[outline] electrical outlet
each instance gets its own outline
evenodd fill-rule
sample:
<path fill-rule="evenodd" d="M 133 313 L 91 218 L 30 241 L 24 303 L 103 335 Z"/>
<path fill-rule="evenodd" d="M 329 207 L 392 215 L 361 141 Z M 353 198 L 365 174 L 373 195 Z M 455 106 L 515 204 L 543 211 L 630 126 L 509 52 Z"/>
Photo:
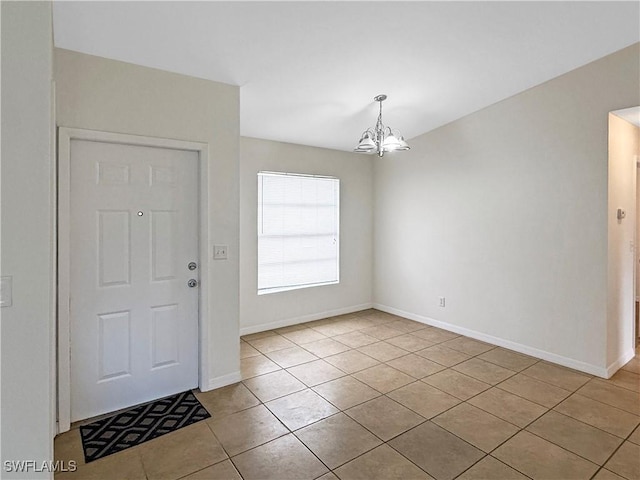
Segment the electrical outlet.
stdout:
<path fill-rule="evenodd" d="M 213 258 L 215 259 L 222 260 L 222 259 L 226 260 L 227 258 L 228 246 L 226 245 L 214 245 Z"/>
<path fill-rule="evenodd" d="M 445 297 L 439 297 L 439 306 L 441 307 L 445 307 Z"/>

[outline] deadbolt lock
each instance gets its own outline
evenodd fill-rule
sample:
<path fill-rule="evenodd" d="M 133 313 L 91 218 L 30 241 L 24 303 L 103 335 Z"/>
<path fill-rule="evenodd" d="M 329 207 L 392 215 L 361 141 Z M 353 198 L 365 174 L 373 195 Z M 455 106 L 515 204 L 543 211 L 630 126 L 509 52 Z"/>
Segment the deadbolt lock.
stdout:
<path fill-rule="evenodd" d="M 190 262 L 188 265 L 188 269 L 192 271 L 196 269 L 197 267 L 197 266 L 196 262 Z"/>

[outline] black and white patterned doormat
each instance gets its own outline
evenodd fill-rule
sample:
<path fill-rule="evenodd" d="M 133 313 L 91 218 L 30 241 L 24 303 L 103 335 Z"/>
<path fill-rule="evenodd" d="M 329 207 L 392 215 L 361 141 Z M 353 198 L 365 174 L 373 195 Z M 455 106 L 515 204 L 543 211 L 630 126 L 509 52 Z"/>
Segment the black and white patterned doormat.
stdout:
<path fill-rule="evenodd" d="M 85 458 L 87 463 L 137 445 L 210 417 L 210 415 L 190 390 L 146 404 L 145 404 L 80 427 L 81 435 Z"/>

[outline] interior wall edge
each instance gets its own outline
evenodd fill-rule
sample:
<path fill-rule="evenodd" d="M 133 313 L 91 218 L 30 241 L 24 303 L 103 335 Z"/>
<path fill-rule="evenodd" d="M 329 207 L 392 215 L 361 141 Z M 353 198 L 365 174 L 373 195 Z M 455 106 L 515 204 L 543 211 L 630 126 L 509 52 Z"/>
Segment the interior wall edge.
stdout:
<path fill-rule="evenodd" d="M 240 332 L 241 336 L 290 326 L 339 315 L 348 314 L 372 308 L 372 303 L 361 304 L 309 314 L 296 317 L 286 318 L 264 324 L 241 327 Z"/>
<path fill-rule="evenodd" d="M 386 305 L 374 303 L 373 308 L 382 311 L 455 333 L 511 350 L 583 372 L 603 378 L 609 378 L 615 371 L 609 372 L 611 367 L 603 367 L 567 357 L 509 340 L 480 332 L 456 325 L 402 310 Z"/>

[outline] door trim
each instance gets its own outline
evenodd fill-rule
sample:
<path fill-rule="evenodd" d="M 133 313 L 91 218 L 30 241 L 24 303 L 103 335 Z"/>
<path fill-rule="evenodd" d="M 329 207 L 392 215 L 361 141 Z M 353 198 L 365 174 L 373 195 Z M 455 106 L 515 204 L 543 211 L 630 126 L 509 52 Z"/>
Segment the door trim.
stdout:
<path fill-rule="evenodd" d="M 57 279 L 57 297 L 58 301 L 57 318 L 57 373 L 58 385 L 57 432 L 61 433 L 70 430 L 71 407 L 70 394 L 70 287 L 70 176 L 71 140 L 82 140 L 118 144 L 143 146 L 198 152 L 199 162 L 199 192 L 198 199 L 200 284 L 198 308 L 198 350 L 198 384 L 200 388 L 208 389 L 209 377 L 209 350 L 208 311 L 208 277 L 211 265 L 208 250 L 210 242 L 209 228 L 208 193 L 208 144 L 195 142 L 64 127 L 58 127 L 58 177 L 57 188 L 58 198 L 57 221 Z"/>

